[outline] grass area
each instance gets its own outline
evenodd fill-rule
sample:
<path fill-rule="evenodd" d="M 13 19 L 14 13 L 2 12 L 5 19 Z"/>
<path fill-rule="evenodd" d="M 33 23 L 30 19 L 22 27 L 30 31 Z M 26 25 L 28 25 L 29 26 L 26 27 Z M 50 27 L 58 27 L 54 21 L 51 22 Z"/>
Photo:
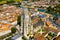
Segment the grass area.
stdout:
<path fill-rule="evenodd" d="M 3 4 L 7 2 L 8 1 L 1 1 L 0 4 Z"/>
<path fill-rule="evenodd" d="M 15 2 L 22 2 L 22 0 L 3 0 L 5 1 L 0 1 L 0 4 L 5 4 L 5 3 L 14 1 Z"/>
<path fill-rule="evenodd" d="M 22 0 L 15 0 L 15 2 L 22 2 Z"/>

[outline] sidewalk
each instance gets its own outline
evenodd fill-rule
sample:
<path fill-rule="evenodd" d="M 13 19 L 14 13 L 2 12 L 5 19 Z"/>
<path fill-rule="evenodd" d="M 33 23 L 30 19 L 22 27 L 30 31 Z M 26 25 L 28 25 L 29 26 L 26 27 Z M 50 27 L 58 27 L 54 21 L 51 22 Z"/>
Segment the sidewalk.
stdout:
<path fill-rule="evenodd" d="M 7 34 L 11 32 L 9 29 L 8 31 L 6 31 L 0 32 L 0 36 L 6 35 Z"/>

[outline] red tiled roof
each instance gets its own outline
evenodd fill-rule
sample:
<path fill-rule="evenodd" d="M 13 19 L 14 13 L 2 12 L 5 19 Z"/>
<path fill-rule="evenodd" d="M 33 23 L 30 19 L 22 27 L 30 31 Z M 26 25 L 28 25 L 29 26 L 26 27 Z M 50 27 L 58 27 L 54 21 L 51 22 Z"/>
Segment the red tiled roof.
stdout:
<path fill-rule="evenodd" d="M 32 24 L 41 19 L 39 18 L 34 18 L 36 19 L 32 20 Z"/>

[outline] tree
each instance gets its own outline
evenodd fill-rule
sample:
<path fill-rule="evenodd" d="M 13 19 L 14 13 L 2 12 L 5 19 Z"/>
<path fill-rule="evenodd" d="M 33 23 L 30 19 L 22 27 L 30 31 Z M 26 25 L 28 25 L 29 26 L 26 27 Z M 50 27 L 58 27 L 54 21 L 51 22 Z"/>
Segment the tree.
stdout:
<path fill-rule="evenodd" d="M 20 7 L 21 3 L 19 1 L 18 4 L 14 4 L 18 7 Z"/>
<path fill-rule="evenodd" d="M 22 38 L 23 40 L 27 40 L 28 39 L 24 36 L 22 36 Z"/>
<path fill-rule="evenodd" d="M 16 2 L 22 2 L 24 0 L 13 0 Z"/>
<path fill-rule="evenodd" d="M 50 2 L 55 2 L 55 0 L 50 0 Z"/>
<path fill-rule="evenodd" d="M 11 28 L 11 33 L 15 33 L 17 29 L 14 27 Z"/>
<path fill-rule="evenodd" d="M 16 2 L 13 0 L 8 0 L 7 3 L 7 4 Z"/>
<path fill-rule="evenodd" d="M 1 3 L 2 0 L 0 0 Z"/>
<path fill-rule="evenodd" d="M 52 9 L 50 5 L 47 9 L 47 11 L 52 11 L 50 10 Z"/>
<path fill-rule="evenodd" d="M 56 9 L 54 9 L 56 13 L 60 13 L 60 4 L 56 5 L 54 8 Z"/>
<path fill-rule="evenodd" d="M 21 25 L 21 15 L 19 15 L 17 21 L 17 23 L 20 27 Z"/>
<path fill-rule="evenodd" d="M 60 0 L 59 1 L 60 3 Z"/>
<path fill-rule="evenodd" d="M 60 14 L 60 4 L 56 5 L 56 6 L 52 8 L 51 6 L 48 7 L 46 12 L 56 16 L 59 15 L 60 15 L 59 12 Z"/>

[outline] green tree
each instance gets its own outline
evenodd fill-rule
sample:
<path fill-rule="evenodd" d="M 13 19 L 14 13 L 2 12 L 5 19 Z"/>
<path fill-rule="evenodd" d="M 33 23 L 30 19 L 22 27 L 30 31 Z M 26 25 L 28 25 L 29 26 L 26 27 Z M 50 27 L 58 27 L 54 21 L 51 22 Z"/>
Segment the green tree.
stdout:
<path fill-rule="evenodd" d="M 60 4 L 56 5 L 56 6 L 52 8 L 51 6 L 48 7 L 46 12 L 56 16 L 59 15 L 60 15 Z"/>
<path fill-rule="evenodd" d="M 7 4 L 12 3 L 16 2 L 13 0 L 7 0 Z"/>
<path fill-rule="evenodd" d="M 0 0 L 1 3 L 2 0 Z"/>
<path fill-rule="evenodd" d="M 54 2 L 56 0 L 50 0 L 50 2 Z"/>
<path fill-rule="evenodd" d="M 60 4 L 59 4 L 54 7 L 55 9 L 53 10 L 57 13 L 60 13 Z"/>
<path fill-rule="evenodd" d="M 17 29 L 14 27 L 11 28 L 11 33 L 15 33 Z"/>
<path fill-rule="evenodd" d="M 47 9 L 48 12 L 51 12 L 52 11 L 52 7 L 50 5 Z"/>
<path fill-rule="evenodd" d="M 17 21 L 17 23 L 20 27 L 21 25 L 21 15 L 19 15 Z"/>
<path fill-rule="evenodd" d="M 27 40 L 28 39 L 24 36 L 22 36 L 22 38 L 23 40 Z"/>

